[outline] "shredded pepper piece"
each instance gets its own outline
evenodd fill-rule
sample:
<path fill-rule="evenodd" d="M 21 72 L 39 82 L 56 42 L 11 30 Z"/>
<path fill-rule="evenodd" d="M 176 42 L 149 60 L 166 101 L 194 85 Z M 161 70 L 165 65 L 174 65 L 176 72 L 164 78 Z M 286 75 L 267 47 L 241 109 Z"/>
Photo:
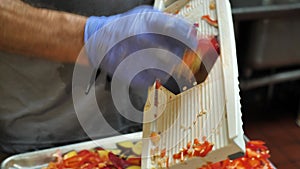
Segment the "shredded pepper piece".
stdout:
<path fill-rule="evenodd" d="M 213 20 L 209 15 L 204 15 L 200 18 L 204 20 L 209 24 L 215 27 L 218 27 L 218 24 L 217 20 Z"/>

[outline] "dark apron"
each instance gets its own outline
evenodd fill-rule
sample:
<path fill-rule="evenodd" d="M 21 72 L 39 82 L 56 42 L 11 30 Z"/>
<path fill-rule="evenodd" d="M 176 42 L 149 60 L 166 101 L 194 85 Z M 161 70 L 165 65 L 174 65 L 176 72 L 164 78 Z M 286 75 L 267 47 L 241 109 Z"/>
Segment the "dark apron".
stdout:
<path fill-rule="evenodd" d="M 72 77 L 74 65 L 70 64 L 65 64 L 46 60 L 8 54 L 0 51 L 0 137 L 0 152 L 10 154 L 25 152 L 87 140 L 89 139 L 79 122 L 75 112 L 72 97 Z M 35 6 L 70 12 L 80 14 L 87 16 L 96 15 L 109 15 L 124 12 L 136 6 L 144 4 L 153 4 L 148 0 L 79 0 L 50 0 L 46 1 L 42 0 L 27 0 L 25 1 Z M 141 124 L 131 122 L 122 117 L 113 106 L 110 99 L 104 99 L 111 98 L 109 77 L 103 72 L 98 79 L 96 84 L 97 100 L 105 100 L 101 108 L 106 121 L 115 129 L 120 133 L 126 133 L 140 130 Z M 118 134 L 103 132 L 101 130 L 92 135 L 98 138 Z M 82 107 L 90 108 L 89 97 L 82 101 Z M 92 126 L 97 126 L 98 121 L 94 121 L 91 116 L 90 122 Z M 143 101 L 140 101 L 140 107 L 143 107 Z"/>

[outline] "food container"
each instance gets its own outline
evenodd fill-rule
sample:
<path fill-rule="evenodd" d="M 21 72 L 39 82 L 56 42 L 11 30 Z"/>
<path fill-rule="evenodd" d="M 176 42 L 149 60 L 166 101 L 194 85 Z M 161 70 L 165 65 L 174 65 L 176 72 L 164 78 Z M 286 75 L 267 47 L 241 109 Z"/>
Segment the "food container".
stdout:
<path fill-rule="evenodd" d="M 16 155 L 9 157 L 3 161 L 1 165 L 1 169 L 18 169 L 22 168 L 29 169 L 39 169 L 47 166 L 49 162 L 55 160 L 53 156 L 53 154 L 57 152 L 59 150 L 63 154 L 73 150 L 79 151 L 85 149 L 91 149 L 97 147 L 101 147 L 107 149 L 115 149 L 116 147 L 116 143 L 129 140 L 132 141 L 136 141 L 141 140 L 142 136 L 142 132 L 136 132 L 138 133 L 134 133 L 123 135 L 106 138 L 90 141 L 69 145 L 42 150 L 31 152 Z"/>

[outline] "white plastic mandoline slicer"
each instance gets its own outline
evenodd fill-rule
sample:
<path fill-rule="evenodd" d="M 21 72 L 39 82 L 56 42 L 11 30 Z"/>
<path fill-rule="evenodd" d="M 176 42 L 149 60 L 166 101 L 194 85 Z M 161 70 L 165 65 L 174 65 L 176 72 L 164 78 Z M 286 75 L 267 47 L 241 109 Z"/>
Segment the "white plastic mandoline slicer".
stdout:
<path fill-rule="evenodd" d="M 220 52 L 220 56 L 218 57 L 204 82 L 199 84 L 194 84 L 194 86 L 176 95 L 172 93 L 159 84 L 155 84 L 149 89 L 147 102 L 144 111 L 144 119 L 154 114 L 157 109 L 163 110 L 157 119 L 148 123 L 144 123 L 143 130 L 143 138 L 152 138 L 150 139 L 143 139 L 142 168 L 175 168 L 196 169 L 210 162 L 217 162 L 227 158 L 232 159 L 242 156 L 245 151 L 245 143 L 243 137 L 242 122 L 241 117 L 238 74 L 233 25 L 230 5 L 228 0 L 155 0 L 155 7 L 161 10 L 173 13 L 180 15 L 190 21 L 199 24 L 199 31 L 204 34 L 210 36 L 217 36 L 219 40 Z M 213 150 L 203 157 L 199 156 L 184 156 L 181 152 L 194 150 L 187 150 L 188 144 L 194 144 L 195 137 L 201 142 L 207 141 L 213 144 Z M 218 26 L 216 27 L 209 24 L 204 20 L 200 18 L 205 15 L 209 15 L 212 20 L 217 20 Z M 174 158 L 174 154 L 179 154 L 179 158 Z"/>

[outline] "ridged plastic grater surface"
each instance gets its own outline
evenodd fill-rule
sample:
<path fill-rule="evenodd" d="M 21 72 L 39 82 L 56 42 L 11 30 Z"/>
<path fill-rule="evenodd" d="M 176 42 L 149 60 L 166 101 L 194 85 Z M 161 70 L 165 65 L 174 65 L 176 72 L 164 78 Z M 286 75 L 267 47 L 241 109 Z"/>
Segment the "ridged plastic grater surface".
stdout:
<path fill-rule="evenodd" d="M 244 145 L 240 106 L 240 101 L 237 75 L 238 77 L 233 29 L 230 6 L 228 0 L 191 0 L 175 13 L 193 23 L 197 24 L 202 37 L 211 37 L 218 36 L 221 50 L 221 53 L 211 70 L 206 80 L 200 84 L 195 84 L 195 86 L 177 95 L 171 93 L 163 87 L 157 88 L 154 86 L 149 90 L 148 101 L 145 107 L 144 119 L 160 112 L 158 118 L 153 122 L 144 124 L 143 131 L 143 138 L 149 138 L 152 132 L 159 133 L 159 142 L 155 145 L 148 139 L 143 139 L 143 153 L 142 168 L 164 168 L 168 165 L 172 168 L 197 168 L 208 162 L 216 162 L 222 160 L 234 154 L 242 154 L 239 152 L 244 152 Z M 199 139 L 205 138 L 210 142 L 214 144 L 213 151 L 203 158 L 185 158 L 183 162 L 172 158 L 173 154 L 180 152 L 186 146 L 189 141 L 193 141 L 195 137 Z M 214 27 L 201 18 L 205 15 L 209 15 L 214 20 L 218 20 L 218 27 Z M 154 3 L 157 9 L 164 10 L 164 2 L 158 0 Z M 166 150 L 166 155 L 162 158 L 154 158 L 155 153 L 159 153 Z M 155 99 L 158 99 L 158 103 L 157 108 L 153 108 Z M 211 5 L 215 5 L 215 9 L 211 7 Z"/>

